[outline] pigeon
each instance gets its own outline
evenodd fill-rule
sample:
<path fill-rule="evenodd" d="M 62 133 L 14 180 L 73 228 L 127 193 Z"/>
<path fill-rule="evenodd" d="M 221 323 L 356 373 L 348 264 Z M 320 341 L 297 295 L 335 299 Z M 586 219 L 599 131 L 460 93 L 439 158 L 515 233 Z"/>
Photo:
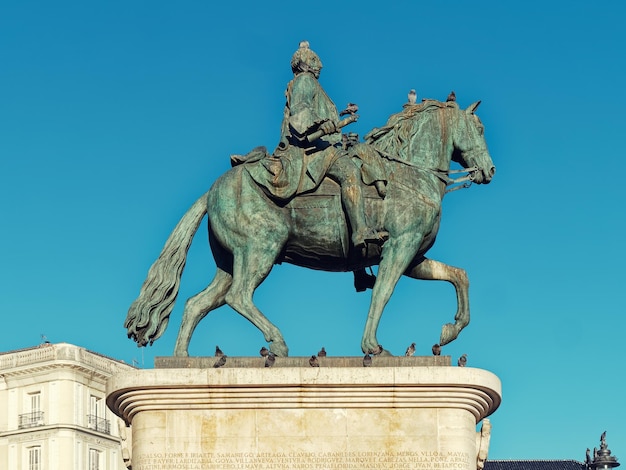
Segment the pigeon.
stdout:
<path fill-rule="evenodd" d="M 316 356 L 314 355 L 313 354 L 309 360 L 309 365 L 312 367 L 320 367 L 319 362 Z"/>
<path fill-rule="evenodd" d="M 462 354 L 460 358 L 458 360 L 457 365 L 460 367 L 465 367 L 467 362 L 467 354 Z"/>
<path fill-rule="evenodd" d="M 372 365 L 372 359 L 369 353 L 366 353 L 363 359 L 363 366 L 366 367 L 371 367 Z"/>
<path fill-rule="evenodd" d="M 358 105 L 354 103 L 348 103 L 346 109 L 342 110 L 339 114 L 340 116 L 347 115 L 347 114 L 354 115 L 358 110 Z"/>
<path fill-rule="evenodd" d="M 222 353 L 222 355 L 218 357 L 220 358 L 214 363 L 213 367 L 215 368 L 219 368 L 225 365 L 226 364 L 227 356 Z"/>
<path fill-rule="evenodd" d="M 269 351 L 264 345 L 260 350 L 259 352 L 262 358 L 263 357 L 267 357 L 269 353 Z"/>
<path fill-rule="evenodd" d="M 446 100 L 448 102 L 455 102 L 456 100 L 456 95 L 454 91 L 451 91 Z"/>
<path fill-rule="evenodd" d="M 318 352 L 317 356 L 320 357 L 326 357 L 327 355 L 325 348 L 326 347 L 322 347 L 320 351 Z"/>
<path fill-rule="evenodd" d="M 432 347 L 432 351 L 433 355 L 438 356 L 441 354 L 441 346 L 438 344 L 434 344 Z"/>
<path fill-rule="evenodd" d="M 275 355 L 271 352 L 269 352 L 266 358 L 265 363 L 265 367 L 271 367 L 274 365 L 275 361 Z"/>
<path fill-rule="evenodd" d="M 406 349 L 405 356 L 409 357 L 414 355 L 415 351 L 415 343 L 411 343 L 411 345 Z"/>
<path fill-rule="evenodd" d="M 408 103 L 412 105 L 416 103 L 417 99 L 417 95 L 415 89 L 411 89 L 408 94 Z"/>
<path fill-rule="evenodd" d="M 220 349 L 218 345 L 216 345 L 215 352 L 215 357 L 220 357 L 224 355 L 223 351 Z"/>
<path fill-rule="evenodd" d="M 379 344 L 375 349 L 369 351 L 369 354 L 378 355 L 379 355 L 383 352 L 383 348 L 382 345 Z"/>

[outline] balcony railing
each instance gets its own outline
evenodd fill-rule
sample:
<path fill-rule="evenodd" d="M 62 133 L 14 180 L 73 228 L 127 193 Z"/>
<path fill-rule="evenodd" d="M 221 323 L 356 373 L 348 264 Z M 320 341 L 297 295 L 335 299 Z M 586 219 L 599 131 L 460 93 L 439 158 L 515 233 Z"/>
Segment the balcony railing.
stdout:
<path fill-rule="evenodd" d="M 95 415 L 87 415 L 88 421 L 88 427 L 102 433 L 110 434 L 110 421 L 104 418 L 100 418 Z"/>
<path fill-rule="evenodd" d="M 21 429 L 40 426 L 44 425 L 44 411 L 38 411 L 36 412 L 27 413 L 18 415 L 18 428 Z"/>

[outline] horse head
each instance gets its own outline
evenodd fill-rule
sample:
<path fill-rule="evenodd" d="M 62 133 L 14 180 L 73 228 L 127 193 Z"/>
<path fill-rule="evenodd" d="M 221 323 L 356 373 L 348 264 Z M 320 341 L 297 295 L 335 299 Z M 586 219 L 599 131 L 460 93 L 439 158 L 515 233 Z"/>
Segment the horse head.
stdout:
<path fill-rule="evenodd" d="M 470 176 L 472 181 L 479 184 L 488 184 L 492 179 L 495 173 L 495 167 L 488 151 L 484 136 L 484 127 L 475 112 L 481 101 L 477 101 L 464 110 L 457 108 L 456 114 L 456 125 L 449 126 L 452 133 L 453 149 L 452 160 L 470 170 Z M 451 105 L 456 107 L 455 103 Z"/>
<path fill-rule="evenodd" d="M 485 184 L 490 182 L 496 171 L 488 151 L 484 137 L 484 127 L 475 113 L 480 101 L 471 105 L 465 110 L 460 109 L 456 102 L 440 102 L 436 100 L 424 100 L 422 103 L 405 107 L 402 111 L 391 116 L 384 127 L 374 129 L 365 136 L 365 141 L 373 146 L 388 159 L 409 162 L 409 164 L 446 172 L 451 159 L 469 171 L 469 177 L 473 182 Z"/>

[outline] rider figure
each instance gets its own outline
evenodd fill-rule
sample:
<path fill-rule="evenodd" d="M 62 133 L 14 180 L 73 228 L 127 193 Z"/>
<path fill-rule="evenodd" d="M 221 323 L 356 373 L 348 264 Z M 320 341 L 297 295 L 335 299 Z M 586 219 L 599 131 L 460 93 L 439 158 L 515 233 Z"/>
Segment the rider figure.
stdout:
<path fill-rule="evenodd" d="M 341 200 L 352 230 L 352 243 L 357 248 L 363 248 L 366 243 L 383 243 L 387 236 L 386 232 L 378 232 L 367 225 L 360 181 L 360 170 L 348 155 L 342 148 L 342 137 L 338 130 L 339 114 L 334 104 L 318 82 L 322 64 L 318 56 L 310 49 L 308 41 L 303 41 L 292 57 L 291 65 L 294 77 L 287 86 L 285 111 L 281 129 L 281 141 L 273 156 L 280 158 L 283 168 L 287 165 L 302 165 L 298 174 L 287 172 L 300 181 L 283 182 L 288 186 L 297 185 L 293 195 L 318 187 L 326 174 L 338 183 L 341 189 Z M 309 141 L 308 136 L 317 131 L 322 131 L 323 136 Z M 280 187 L 280 174 L 276 181 Z"/>

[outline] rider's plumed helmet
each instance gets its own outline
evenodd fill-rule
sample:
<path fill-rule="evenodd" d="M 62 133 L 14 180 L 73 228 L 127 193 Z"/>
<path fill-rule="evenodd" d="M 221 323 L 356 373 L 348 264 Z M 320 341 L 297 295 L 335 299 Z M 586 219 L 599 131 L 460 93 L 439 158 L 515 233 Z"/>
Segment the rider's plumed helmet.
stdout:
<path fill-rule="evenodd" d="M 322 68 L 321 61 L 316 53 L 310 49 L 308 41 L 301 41 L 298 50 L 293 54 L 291 62 L 291 67 L 294 74 L 297 74 L 303 72 L 312 72 L 317 78 Z"/>

